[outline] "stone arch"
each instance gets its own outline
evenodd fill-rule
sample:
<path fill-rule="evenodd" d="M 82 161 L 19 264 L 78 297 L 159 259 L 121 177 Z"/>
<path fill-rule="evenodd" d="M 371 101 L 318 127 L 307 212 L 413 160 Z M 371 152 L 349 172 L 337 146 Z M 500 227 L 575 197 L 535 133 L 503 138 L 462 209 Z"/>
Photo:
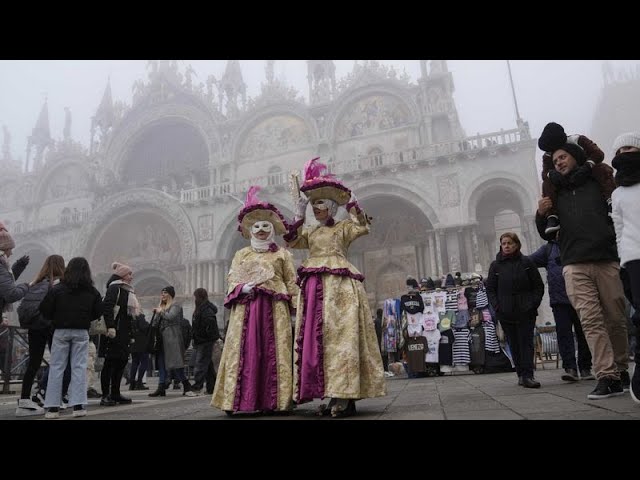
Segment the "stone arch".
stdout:
<path fill-rule="evenodd" d="M 16 242 L 16 247 L 13 252 L 10 262 L 15 260 L 27 254 L 30 258 L 29 264 L 21 275 L 18 280 L 19 283 L 32 281 L 40 270 L 46 258 L 50 255 L 54 254 L 55 250 L 47 243 L 41 239 L 37 240 L 29 240 L 25 242 Z M 65 258 L 67 263 L 71 258 Z"/>
<path fill-rule="evenodd" d="M 74 172 L 81 171 L 86 181 L 86 188 L 90 189 L 94 183 L 92 174 L 85 158 L 72 157 L 53 163 L 47 164 L 44 171 L 39 175 L 38 180 L 35 186 L 34 198 L 36 202 L 40 204 L 46 202 L 46 195 L 53 181 L 59 176 L 64 175 L 66 170 L 71 170 Z"/>
<path fill-rule="evenodd" d="M 92 259 L 97 241 L 113 221 L 137 211 L 152 212 L 169 223 L 175 231 L 180 243 L 182 258 L 182 263 L 188 260 L 196 258 L 196 251 L 197 245 L 195 231 L 187 214 L 174 198 L 162 192 L 150 189 L 136 189 L 125 192 L 118 193 L 105 200 L 100 208 L 96 209 L 89 220 L 85 222 L 77 236 L 75 250 Z"/>
<path fill-rule="evenodd" d="M 384 180 L 371 179 L 362 180 L 354 183 L 352 187 L 352 191 L 357 192 L 357 197 L 359 201 L 363 201 L 367 199 L 383 195 L 400 198 L 414 204 L 427 218 L 434 228 L 438 228 L 440 222 L 436 212 L 431 206 L 430 201 L 424 198 L 424 189 L 404 180 L 393 178 L 389 178 Z M 369 214 L 374 215 L 374 213 Z"/>
<path fill-rule="evenodd" d="M 328 120 L 327 127 L 330 143 L 336 142 L 342 138 L 337 129 L 344 116 L 357 105 L 357 103 L 369 97 L 381 96 L 384 97 L 390 97 L 398 101 L 400 105 L 407 109 L 408 117 L 402 126 L 410 126 L 417 123 L 420 116 L 418 105 L 415 102 L 407 93 L 391 85 L 379 84 L 377 85 L 372 85 L 343 94 L 335 103 L 339 107 L 332 112 Z M 389 128 L 384 128 L 383 131 Z"/>
<path fill-rule="evenodd" d="M 274 120 L 280 117 L 291 117 L 298 120 L 306 129 L 309 134 L 305 137 L 304 132 L 300 131 L 295 134 L 295 138 L 301 138 L 303 141 L 294 144 L 293 148 L 274 149 L 270 153 L 268 149 L 271 145 L 266 145 L 260 149 L 260 155 L 265 156 L 276 156 L 281 154 L 315 145 L 318 142 L 319 134 L 316 123 L 309 114 L 308 110 L 295 103 L 288 104 L 278 104 L 269 106 L 257 111 L 246 120 L 244 124 L 238 130 L 237 135 L 235 135 L 232 146 L 232 157 L 235 162 L 240 162 L 245 158 L 243 153 L 247 149 L 246 142 L 250 141 L 252 133 L 272 119 Z M 281 121 L 281 125 L 274 125 L 273 128 L 282 128 L 279 134 L 283 135 L 289 128 L 293 128 L 295 125 L 285 128 Z M 285 136 L 282 141 L 286 141 Z M 305 138 L 309 141 L 305 142 Z"/>
<path fill-rule="evenodd" d="M 476 221 L 475 214 L 478 202 L 483 195 L 487 192 L 497 188 L 503 188 L 514 193 L 520 201 L 522 208 L 528 213 L 533 213 L 537 202 L 537 193 L 531 190 L 524 178 L 508 172 L 500 171 L 496 171 L 480 177 L 475 180 L 468 186 L 464 188 L 464 192 L 461 204 L 467 206 L 465 213 L 467 218 L 463 218 L 463 223 L 473 223 Z"/>
<path fill-rule="evenodd" d="M 122 121 L 116 128 L 107 146 L 105 154 L 105 166 L 114 172 L 119 180 L 131 147 L 153 126 L 166 121 L 174 121 L 188 124 L 196 130 L 203 138 L 208 150 L 209 164 L 216 158 L 221 158 L 220 146 L 221 142 L 214 120 L 209 112 L 204 109 L 194 105 L 171 103 L 164 103 L 132 110 L 128 113 Z"/>

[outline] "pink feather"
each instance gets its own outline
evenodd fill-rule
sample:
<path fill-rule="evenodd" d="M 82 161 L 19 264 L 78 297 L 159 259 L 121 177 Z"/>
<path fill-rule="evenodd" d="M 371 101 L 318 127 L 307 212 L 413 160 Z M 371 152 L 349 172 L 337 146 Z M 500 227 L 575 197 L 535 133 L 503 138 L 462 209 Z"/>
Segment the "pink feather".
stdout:
<path fill-rule="evenodd" d="M 305 181 L 308 181 L 318 177 L 334 177 L 334 174 L 328 173 L 328 169 L 326 165 L 318 161 L 320 157 L 317 157 L 310 160 L 305 164 L 304 169 L 304 173 Z"/>
<path fill-rule="evenodd" d="M 261 202 L 257 199 L 257 194 L 261 189 L 261 187 L 255 185 L 250 187 L 247 193 L 245 201 L 245 207 L 251 206 Z"/>

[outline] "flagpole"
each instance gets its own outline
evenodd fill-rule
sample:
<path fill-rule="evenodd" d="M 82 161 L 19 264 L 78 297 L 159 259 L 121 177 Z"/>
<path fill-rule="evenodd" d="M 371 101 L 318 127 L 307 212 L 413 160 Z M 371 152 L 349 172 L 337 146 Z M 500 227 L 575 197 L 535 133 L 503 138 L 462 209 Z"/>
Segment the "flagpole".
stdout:
<path fill-rule="evenodd" d="M 520 118 L 518 106 L 515 91 L 509 60 L 507 60 L 507 64 L 512 92 L 515 107 L 516 115 L 516 119 L 518 126 L 521 122 L 521 118 Z"/>

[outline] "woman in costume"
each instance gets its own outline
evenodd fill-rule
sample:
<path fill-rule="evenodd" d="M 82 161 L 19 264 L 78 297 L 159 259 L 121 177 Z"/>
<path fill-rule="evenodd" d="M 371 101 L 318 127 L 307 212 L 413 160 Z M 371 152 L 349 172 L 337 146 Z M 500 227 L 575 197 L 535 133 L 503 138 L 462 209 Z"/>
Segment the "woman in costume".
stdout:
<path fill-rule="evenodd" d="M 253 186 L 249 189 L 244 206 L 238 217 L 239 229 L 243 236 L 251 241 L 251 245 L 236 252 L 228 276 L 228 293 L 224 304 L 231 312 L 216 383 L 213 394 L 211 405 L 231 414 L 235 412 L 289 412 L 292 407 L 292 372 L 291 357 L 292 347 L 291 306 L 296 303 L 299 290 L 296 284 L 296 275 L 291 253 L 273 243 L 276 235 L 283 235 L 286 231 L 286 221 L 274 205 L 259 201 L 256 194 L 260 187 Z"/>
<path fill-rule="evenodd" d="M 382 361 L 366 293 L 363 286 L 364 277 L 347 259 L 348 246 L 357 238 L 369 233 L 370 220 L 360 208 L 351 191 L 332 175 L 324 173 L 327 167 L 314 158 L 305 165 L 305 179 L 299 191 L 305 194 L 300 199 L 295 223 L 291 225 L 285 239 L 291 248 L 309 249 L 310 254 L 299 269 L 301 293 L 300 305 L 297 311 L 294 359 L 294 402 L 303 404 L 316 398 L 331 397 L 330 405 L 321 405 L 318 414 L 342 417 L 355 415 L 355 400 L 383 396 L 386 392 Z M 303 227 L 307 205 L 310 200 L 318 225 L 307 229 Z M 345 206 L 351 218 L 335 221 L 338 206 Z"/>

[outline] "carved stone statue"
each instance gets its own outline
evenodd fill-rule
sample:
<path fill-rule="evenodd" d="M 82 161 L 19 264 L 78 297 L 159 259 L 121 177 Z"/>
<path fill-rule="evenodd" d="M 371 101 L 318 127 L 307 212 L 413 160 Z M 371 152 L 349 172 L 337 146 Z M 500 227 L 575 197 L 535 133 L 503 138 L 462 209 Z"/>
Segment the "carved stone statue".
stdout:
<path fill-rule="evenodd" d="M 63 138 L 66 142 L 67 141 L 71 140 L 71 124 L 72 120 L 71 113 L 69 107 L 64 107 L 65 115 L 65 120 L 63 132 Z"/>

